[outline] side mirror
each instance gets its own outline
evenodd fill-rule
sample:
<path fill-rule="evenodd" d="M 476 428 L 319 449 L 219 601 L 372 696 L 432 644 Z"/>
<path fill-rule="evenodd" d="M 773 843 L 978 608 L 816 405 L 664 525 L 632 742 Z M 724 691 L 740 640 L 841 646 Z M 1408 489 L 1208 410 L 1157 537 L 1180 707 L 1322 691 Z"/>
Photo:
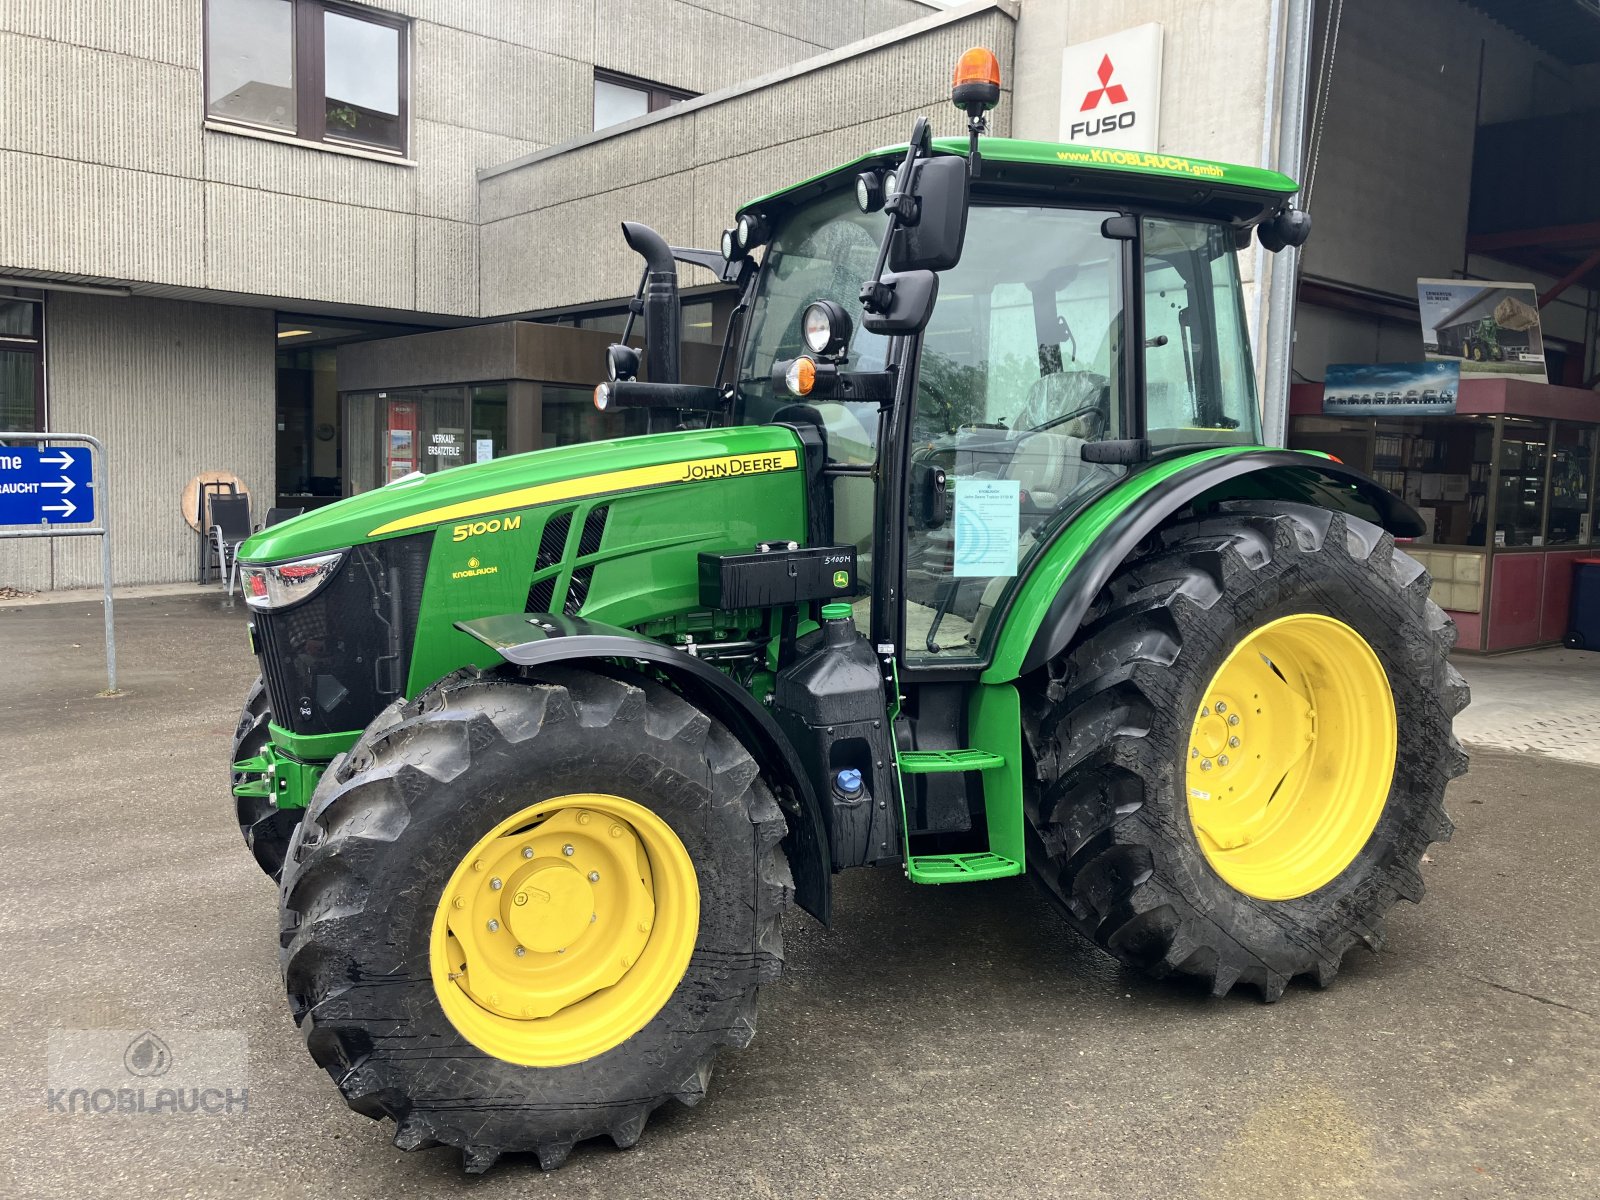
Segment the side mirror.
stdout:
<path fill-rule="evenodd" d="M 966 159 L 955 155 L 943 155 L 919 160 L 914 166 L 908 191 L 915 201 L 914 220 L 896 230 L 890 247 L 888 266 L 891 271 L 900 272 L 947 270 L 955 266 L 961 257 L 968 212 L 968 171 Z"/>
<path fill-rule="evenodd" d="M 871 332 L 888 335 L 908 335 L 921 332 L 930 318 L 937 298 L 939 277 L 932 269 L 885 273 L 877 285 L 888 301 L 880 311 L 864 311 L 862 318 L 864 328 Z"/>

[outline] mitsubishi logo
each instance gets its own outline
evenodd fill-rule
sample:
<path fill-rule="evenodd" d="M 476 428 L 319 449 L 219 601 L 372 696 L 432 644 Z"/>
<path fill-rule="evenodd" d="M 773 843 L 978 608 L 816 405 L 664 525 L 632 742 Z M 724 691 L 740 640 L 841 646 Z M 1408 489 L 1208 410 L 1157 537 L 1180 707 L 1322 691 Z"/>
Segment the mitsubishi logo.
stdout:
<path fill-rule="evenodd" d="M 1085 96 L 1079 112 L 1086 112 L 1097 108 L 1104 97 L 1113 105 L 1128 102 L 1126 90 L 1119 84 L 1110 83 L 1114 68 L 1109 55 L 1105 55 L 1096 72 L 1101 86 L 1090 90 Z"/>

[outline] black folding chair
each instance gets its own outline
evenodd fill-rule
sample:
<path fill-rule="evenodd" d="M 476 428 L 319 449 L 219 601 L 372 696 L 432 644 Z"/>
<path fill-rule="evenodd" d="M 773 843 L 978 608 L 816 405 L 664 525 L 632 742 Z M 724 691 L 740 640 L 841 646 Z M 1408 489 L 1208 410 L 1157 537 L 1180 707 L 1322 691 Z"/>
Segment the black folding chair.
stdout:
<path fill-rule="evenodd" d="M 294 517 L 301 515 L 306 511 L 304 507 L 292 507 L 280 506 L 269 509 L 262 523 L 262 528 L 268 528 Z"/>
<path fill-rule="evenodd" d="M 212 498 L 219 495 L 233 496 L 239 493 L 233 482 L 219 481 L 201 482 L 197 489 L 195 504 L 194 523 L 199 532 L 199 581 L 202 585 L 208 583 L 213 548 L 213 544 L 209 529 L 209 505 Z"/>
<path fill-rule="evenodd" d="M 211 549 L 215 555 L 219 567 L 227 580 L 227 596 L 232 597 L 238 574 L 237 547 L 253 533 L 248 495 L 215 495 L 210 498 L 210 522 L 208 529 Z"/>

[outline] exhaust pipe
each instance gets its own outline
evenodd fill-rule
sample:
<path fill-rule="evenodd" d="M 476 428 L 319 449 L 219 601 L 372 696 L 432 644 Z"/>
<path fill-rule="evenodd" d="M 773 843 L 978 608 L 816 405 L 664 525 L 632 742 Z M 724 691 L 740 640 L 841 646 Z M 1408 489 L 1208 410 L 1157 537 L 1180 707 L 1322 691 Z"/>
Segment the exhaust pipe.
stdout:
<path fill-rule="evenodd" d="M 676 384 L 680 378 L 681 314 L 676 265 L 670 247 L 653 229 L 641 223 L 622 222 L 622 230 L 629 247 L 646 260 L 646 273 L 642 289 L 646 347 L 646 369 L 650 382 Z"/>

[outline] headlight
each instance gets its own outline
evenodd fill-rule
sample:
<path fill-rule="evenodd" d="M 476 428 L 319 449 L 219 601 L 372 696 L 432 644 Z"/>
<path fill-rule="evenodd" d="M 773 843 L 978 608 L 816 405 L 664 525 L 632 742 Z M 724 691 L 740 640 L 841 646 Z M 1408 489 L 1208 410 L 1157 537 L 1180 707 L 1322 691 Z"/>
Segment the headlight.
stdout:
<path fill-rule="evenodd" d="M 807 305 L 802 317 L 802 336 L 809 349 L 818 356 L 832 358 L 848 346 L 851 332 L 851 324 L 849 316 L 839 304 L 828 300 L 819 300 Z"/>
<path fill-rule="evenodd" d="M 280 609 L 301 602 L 314 594 L 336 573 L 346 551 L 340 551 L 274 564 L 241 564 L 240 568 L 245 600 L 250 607 L 262 610 Z"/>
<path fill-rule="evenodd" d="M 612 393 L 611 383 L 607 382 L 598 385 L 594 390 L 592 399 L 595 408 L 602 412 L 606 411 L 610 404 Z"/>
<path fill-rule="evenodd" d="M 856 201 L 859 208 L 863 213 L 871 213 L 882 209 L 885 197 L 884 177 L 875 171 L 870 171 L 859 174 L 856 181 Z"/>
<path fill-rule="evenodd" d="M 747 213 L 740 216 L 736 225 L 736 238 L 740 250 L 746 253 L 765 243 L 769 234 L 766 221 L 759 215 Z"/>

